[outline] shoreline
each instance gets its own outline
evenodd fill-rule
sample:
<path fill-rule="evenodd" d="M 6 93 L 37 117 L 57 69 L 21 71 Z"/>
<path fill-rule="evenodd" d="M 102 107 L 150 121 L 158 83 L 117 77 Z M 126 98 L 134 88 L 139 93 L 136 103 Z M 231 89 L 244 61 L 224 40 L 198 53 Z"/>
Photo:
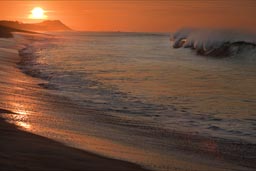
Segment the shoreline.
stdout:
<path fill-rule="evenodd" d="M 7 123 L 1 116 L 0 118 L 0 161 L 0 165 L 2 170 L 105 170 L 142 171 L 146 170 L 138 165 L 119 160 L 107 158 L 78 149 L 66 146 L 61 143 L 49 139 L 44 137 L 20 130 L 16 126 L 12 124 Z M 0 109 L 0 114 L 6 113 L 14 113 L 8 110 Z"/>
<path fill-rule="evenodd" d="M 124 161 L 101 156 L 96 154 L 79 149 L 67 146 L 61 143 L 51 139 L 25 131 L 23 126 L 24 122 L 20 122 L 21 125 L 14 123 L 9 123 L 8 117 L 14 114 L 21 115 L 18 111 L 13 111 L 9 110 L 8 103 L 15 101 L 16 91 L 22 91 L 22 87 L 15 87 L 14 85 L 20 84 L 20 81 L 30 81 L 23 78 L 20 80 L 14 80 L 23 75 L 18 75 L 17 63 L 21 60 L 17 50 L 24 46 L 18 43 L 13 39 L 0 39 L 0 57 L 2 69 L 0 72 L 0 137 L 0 164 L 1 170 L 116 170 L 131 171 L 140 170 L 142 171 L 147 170 L 138 165 Z M 26 85 L 22 85 L 26 88 Z"/>
<path fill-rule="evenodd" d="M 14 121 L 15 125 L 23 127 L 22 131 L 18 130 L 15 126 L 7 123 L 2 119 L 0 119 L 1 125 L 7 125 L 7 127 L 0 127 L 0 133 L 1 139 L 7 138 L 6 142 L 11 142 L 16 146 L 15 141 L 19 140 L 20 140 L 21 136 L 17 137 L 13 137 L 14 141 L 8 140 L 8 137 L 1 137 L 5 134 L 3 130 L 7 130 L 7 132 L 14 132 L 13 134 L 25 135 L 23 133 L 28 133 L 33 140 L 28 141 L 42 141 L 47 143 L 37 144 L 40 146 L 45 145 L 45 150 L 42 151 L 47 154 L 47 149 L 55 148 L 50 145 L 52 141 L 68 149 L 72 151 L 71 154 L 77 156 L 74 160 L 80 160 L 70 162 L 78 162 L 84 159 L 79 158 L 84 154 L 77 153 L 77 151 L 82 151 L 90 155 L 97 156 L 106 159 L 106 162 L 110 162 L 114 168 L 115 162 L 129 161 L 123 163 L 139 163 L 143 166 L 152 169 L 152 168 L 137 161 L 124 159 L 118 155 L 106 155 L 106 158 L 100 156 L 105 153 L 96 152 L 90 147 L 90 143 L 97 143 L 93 141 L 84 140 L 85 146 L 89 145 L 88 149 L 80 146 L 75 146 L 71 145 L 65 141 L 60 140 L 54 136 L 49 136 L 45 134 L 39 134 L 33 130 L 37 125 L 37 121 L 31 119 L 44 119 L 45 115 L 58 114 L 64 115 L 61 112 L 68 110 L 77 114 L 84 114 L 83 112 L 91 114 L 96 114 L 96 116 L 89 116 L 92 118 L 102 124 L 103 117 L 106 125 L 109 123 L 105 120 L 110 119 L 102 115 L 98 118 L 95 110 L 82 110 L 81 113 L 75 111 L 76 106 L 69 107 L 65 105 L 70 105 L 70 101 L 65 101 L 61 96 L 61 100 L 52 96 L 45 96 L 45 88 L 41 85 L 45 85 L 39 77 L 31 75 L 21 70 L 19 63 L 22 58 L 16 49 L 12 47 L 5 47 L 7 49 L 1 48 L 0 53 L 1 54 L 3 50 L 10 55 L 9 57 L 5 56 L 0 56 L 2 63 L 1 65 L 5 67 L 0 73 L 0 109 L 8 109 L 10 111 L 0 110 L 0 118 L 2 113 L 4 118 L 9 122 L 10 117 L 10 121 Z M 253 151 L 255 151 L 255 145 L 251 146 L 241 143 L 236 144 L 233 142 L 216 141 L 198 136 L 176 133 L 168 133 L 163 130 L 160 134 L 159 139 L 166 139 L 166 142 L 171 149 L 164 149 L 174 152 L 170 155 L 166 157 L 171 157 L 171 160 L 166 160 L 165 163 L 171 162 L 169 170 L 177 169 L 184 170 L 190 169 L 199 170 L 224 170 L 233 169 L 239 166 L 239 170 L 249 170 L 256 167 L 253 161 Z M 151 127 L 144 127 L 147 128 L 142 130 L 134 128 L 130 130 L 134 135 L 147 134 L 147 130 L 151 130 Z M 95 145 L 101 145 L 100 148 L 107 146 L 112 150 L 119 150 L 118 146 L 106 145 L 106 141 L 104 140 Z M 143 156 L 146 159 L 150 159 L 149 148 Z M 49 126 L 46 119 L 41 121 L 41 126 Z M 119 128 L 126 127 L 117 121 L 115 127 Z M 9 155 L 0 153 L 0 156 L 3 162 L 6 161 L 4 157 Z M 138 153 L 139 148 L 134 148 L 133 150 L 127 149 L 134 153 Z M 6 103 L 17 103 L 9 107 L 4 105 Z M 134 169 L 132 165 L 131 169 L 138 170 L 142 168 L 135 164 L 138 168 Z M 105 134 L 106 129 L 101 130 L 101 134 Z M 12 125 L 17 130 L 9 129 Z M 160 161 L 165 156 L 158 156 Z M 69 145 L 67 146 L 57 142 L 62 142 Z M 22 50 L 25 46 L 24 45 L 18 44 L 18 46 L 22 46 Z M 14 115 L 17 114 L 14 118 L 8 116 Z M 70 136 L 71 134 L 66 133 L 65 136 Z M 234 148 L 230 149 L 230 145 L 234 146 Z M 151 158 L 158 158 L 155 156 L 151 156 Z M 38 154 L 32 157 L 37 158 Z M 26 127 L 29 127 L 28 131 L 26 131 Z M 99 170 L 105 169 L 107 168 L 99 168 Z M 63 108 L 62 110 L 58 110 L 58 108 Z M 64 127 L 68 125 L 63 123 Z M 53 131 L 52 129 L 48 129 L 48 131 Z M 63 134 L 59 134 L 58 136 L 63 136 Z M 59 156 L 50 156 L 55 158 Z M 117 156 L 117 160 L 110 158 L 115 158 Z M 226 164 L 219 165 L 223 162 Z M 52 112 L 56 107 L 56 111 Z M 55 124 L 58 122 L 63 122 L 58 120 Z M 88 153 L 85 151 L 93 151 Z M 66 158 L 70 158 L 68 154 Z M 201 161 L 205 159 L 205 163 Z M 90 127 L 83 126 L 89 129 Z M 3 144 L 8 146 L 8 143 Z M 77 140 L 71 139 L 75 142 Z M 7 91 L 5 93 L 5 87 Z M 19 92 L 23 89 L 23 92 Z M 146 143 L 142 147 L 147 145 Z M 75 151 L 71 150 L 75 148 Z M 84 151 L 78 149 L 84 149 Z M 128 154 L 124 153 L 122 154 L 126 155 Z M 249 161 L 245 160 L 249 158 Z M 249 153 L 247 153 L 249 149 Z"/>

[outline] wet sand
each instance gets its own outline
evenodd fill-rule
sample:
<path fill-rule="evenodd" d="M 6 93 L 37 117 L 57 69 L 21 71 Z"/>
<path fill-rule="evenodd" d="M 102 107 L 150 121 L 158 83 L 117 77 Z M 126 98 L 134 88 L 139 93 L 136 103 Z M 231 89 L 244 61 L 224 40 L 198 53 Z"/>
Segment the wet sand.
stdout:
<path fill-rule="evenodd" d="M 0 106 L 1 104 L 0 113 L 0 170 L 73 170 L 126 170 L 124 171 L 133 170 L 145 170 L 139 166 L 123 161 L 103 157 L 81 150 L 67 146 L 63 144 L 38 135 L 33 134 L 20 129 L 22 127 L 19 127 L 6 121 L 6 116 L 17 113 L 14 111 L 7 110 L 2 106 L 6 106 L 6 104 L 15 100 L 15 95 L 17 91 L 21 92 L 23 88 L 16 89 L 10 82 L 16 85 L 20 82 L 14 78 L 18 77 L 16 63 L 19 62 L 20 58 L 18 54 L 18 49 L 23 45 L 17 45 L 13 39 L 0 39 L 0 57 L 1 61 L 0 80 Z M 10 99 L 6 98 L 6 94 L 10 95 Z M 20 80 L 26 82 L 25 78 Z"/>
<path fill-rule="evenodd" d="M 17 129 L 17 127 L 4 121 L 4 119 L 0 118 L 0 160 L 0 164 L 1 170 L 119 170 L 127 171 L 130 170 L 145 170 L 140 167 L 136 165 L 130 163 L 102 157 L 77 149 L 66 146 L 58 142 L 30 133 Z M 10 111 L 0 109 L 0 113 L 13 113 Z"/>
<path fill-rule="evenodd" d="M 144 161 L 148 161 L 153 164 L 158 163 L 164 163 L 170 167 L 155 169 L 158 170 L 195 170 L 208 171 L 251 170 L 255 170 L 255 145 L 210 140 L 194 135 L 189 136 L 176 133 L 170 134 L 165 134 L 164 129 L 159 136 L 159 140 L 165 140 L 172 153 L 165 157 L 164 155 L 153 155 L 145 148 L 140 155 L 136 155 L 151 142 L 142 140 L 142 148 L 125 149 L 124 146 L 118 146 L 105 140 L 100 141 L 94 137 L 97 133 L 89 131 L 96 131 L 95 126 L 86 122 L 82 125 L 88 132 L 85 137 L 79 136 L 72 136 L 74 132 L 68 132 L 70 124 L 68 120 L 73 118 L 64 118 L 65 112 L 83 116 L 86 115 L 88 119 L 92 119 L 102 126 L 110 118 L 99 115 L 96 109 L 81 109 L 62 97 L 59 98 L 48 94 L 42 86 L 45 85 L 43 80 L 24 74 L 17 66 L 21 59 L 17 49 L 25 48 L 24 46 L 15 44 L 14 39 L 0 39 L 0 101 L 0 117 L 5 118 L 0 120 L 0 168 L 4 170 L 144 170 L 138 166 L 113 159 L 104 158 L 78 149 L 79 148 L 105 155 L 104 151 L 113 152 L 120 150 L 123 156 L 113 153 L 110 157 L 126 160 L 127 155 L 132 155 L 132 162 Z M 148 134 L 147 130 L 154 131 L 154 129 L 144 127 L 145 133 L 134 127 L 128 127 L 132 129 L 127 131 L 134 136 L 141 134 Z M 60 142 L 69 138 L 71 147 L 66 146 L 50 139 L 56 140 Z M 54 126 L 60 123 L 64 126 L 62 132 Z M 123 127 L 125 123 L 116 121 L 115 127 Z M 108 130 L 103 127 L 100 131 L 101 135 L 107 134 Z M 82 146 L 75 146 L 73 141 L 81 141 Z M 15 123 L 19 128 L 9 123 L 9 122 Z M 24 132 L 26 130 L 33 133 Z M 132 137 L 130 141 L 135 141 Z M 95 148 L 100 151 L 94 151 Z"/>

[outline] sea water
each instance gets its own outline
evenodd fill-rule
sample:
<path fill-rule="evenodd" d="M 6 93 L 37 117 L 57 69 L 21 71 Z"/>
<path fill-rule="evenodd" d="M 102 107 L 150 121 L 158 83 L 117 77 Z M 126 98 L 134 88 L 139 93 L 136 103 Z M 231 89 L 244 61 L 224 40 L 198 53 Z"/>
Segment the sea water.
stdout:
<path fill-rule="evenodd" d="M 193 50 L 184 48 L 176 49 L 172 48 L 172 44 L 169 33 L 134 33 L 112 32 L 63 32 L 61 33 L 52 33 L 52 37 L 36 41 L 25 49 L 32 53 L 26 68 L 32 68 L 33 75 L 46 81 L 39 85 L 49 93 L 68 99 L 70 105 L 75 104 L 74 110 L 59 112 L 59 118 L 68 118 L 69 126 L 59 126 L 59 129 L 74 132 L 80 136 L 91 130 L 87 135 L 103 138 L 133 147 L 144 147 L 153 151 L 168 151 L 169 145 L 168 132 L 179 132 L 186 135 L 199 135 L 203 137 L 222 139 L 256 144 L 256 55 L 254 51 L 250 51 L 224 58 L 206 57 L 197 55 Z M 105 155 L 118 149 L 105 149 Z M 91 126 L 87 126 L 90 121 Z M 87 112 L 78 112 L 85 110 Z M 73 144 L 77 144 L 68 140 Z"/>

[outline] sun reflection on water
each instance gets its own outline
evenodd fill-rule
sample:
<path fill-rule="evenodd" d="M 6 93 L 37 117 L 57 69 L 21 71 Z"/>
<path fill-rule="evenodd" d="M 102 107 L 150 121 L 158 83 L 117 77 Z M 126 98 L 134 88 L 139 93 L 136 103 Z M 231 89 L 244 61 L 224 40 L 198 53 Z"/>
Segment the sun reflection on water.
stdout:
<path fill-rule="evenodd" d="M 15 122 L 17 126 L 19 126 L 26 129 L 30 129 L 31 127 L 31 125 L 27 123 L 19 121 L 17 122 Z"/>
<path fill-rule="evenodd" d="M 17 113 L 21 115 L 27 115 L 27 111 L 23 110 L 18 110 L 14 113 Z"/>
<path fill-rule="evenodd" d="M 18 126 L 19 127 L 26 129 L 31 129 L 31 125 L 28 122 L 28 118 L 29 112 L 30 111 L 26 110 L 26 106 L 23 106 L 25 105 L 20 103 L 14 102 L 11 104 L 13 108 L 12 111 L 15 113 L 11 114 L 10 114 L 6 116 L 9 122 L 14 124 Z"/>
<path fill-rule="evenodd" d="M 23 115 L 27 115 L 28 113 L 28 112 L 25 108 L 24 104 L 19 103 L 15 102 L 12 103 L 13 108 L 13 112 L 19 114 Z"/>

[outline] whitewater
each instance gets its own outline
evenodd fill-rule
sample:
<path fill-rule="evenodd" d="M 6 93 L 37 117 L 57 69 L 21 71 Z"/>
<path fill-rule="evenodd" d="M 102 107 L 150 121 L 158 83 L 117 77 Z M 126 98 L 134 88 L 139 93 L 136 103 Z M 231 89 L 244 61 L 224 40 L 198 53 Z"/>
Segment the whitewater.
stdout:
<path fill-rule="evenodd" d="M 173 48 L 179 48 L 181 47 L 194 49 L 199 55 L 219 57 L 235 56 L 239 54 L 244 53 L 247 51 L 251 51 L 251 54 L 246 54 L 249 55 L 255 56 L 256 40 L 256 36 L 254 33 L 250 32 L 234 30 L 222 29 L 205 29 L 187 28 L 183 28 L 172 34 L 171 39 L 173 42 Z"/>
<path fill-rule="evenodd" d="M 255 156 L 256 130 L 256 89 L 256 52 L 254 46 L 256 40 L 252 36 L 233 33 L 228 34 L 224 31 L 200 31 L 192 29 L 183 29 L 171 35 L 171 42 L 169 33 L 134 33 L 112 32 L 72 32 L 50 33 L 54 36 L 28 38 L 29 42 L 19 51 L 22 59 L 18 66 L 26 74 L 40 80 L 38 86 L 49 96 L 47 104 L 49 110 L 42 108 L 44 114 L 40 115 L 40 120 L 33 115 L 25 121 L 32 125 L 42 125 L 38 127 L 34 126 L 31 131 L 60 141 L 72 146 L 92 151 L 101 154 L 138 163 L 157 170 L 172 170 L 177 166 L 182 167 L 177 170 L 188 170 L 195 165 L 194 155 L 208 156 L 200 161 L 200 170 L 205 170 L 208 160 L 220 158 L 246 166 L 252 167 L 252 161 Z M 224 170 L 232 168 L 220 161 L 214 169 Z M 180 160 L 173 158 L 177 155 L 184 160 L 181 165 Z M 223 46 L 231 47 L 233 53 L 225 53 L 231 49 Z M 238 170 L 248 170 L 244 168 L 237 167 Z M 179 150 L 186 154 L 180 156 Z M 27 112 L 36 112 L 26 108 Z"/>

